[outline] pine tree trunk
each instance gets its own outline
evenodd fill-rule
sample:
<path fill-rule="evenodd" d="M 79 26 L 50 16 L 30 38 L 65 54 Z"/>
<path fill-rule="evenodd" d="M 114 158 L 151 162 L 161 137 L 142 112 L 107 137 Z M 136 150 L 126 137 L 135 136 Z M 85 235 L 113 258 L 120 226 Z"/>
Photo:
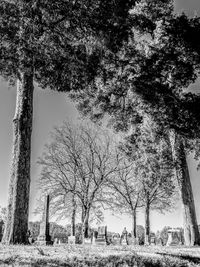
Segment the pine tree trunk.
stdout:
<path fill-rule="evenodd" d="M 150 241 L 150 204 L 148 200 L 146 201 L 145 210 L 145 245 L 149 245 Z"/>
<path fill-rule="evenodd" d="M 20 80 L 18 80 L 17 89 L 16 112 L 13 121 L 13 125 L 14 133 L 12 162 L 11 171 L 11 175 L 9 187 L 9 191 L 8 208 L 7 219 L 3 238 L 3 242 L 8 244 L 27 243 L 28 220 L 29 202 L 30 180 L 30 168 L 31 146 L 32 121 L 33 101 L 33 72 L 29 70 L 29 71 L 22 73 L 21 74 Z"/>
<path fill-rule="evenodd" d="M 136 230 L 137 226 L 137 222 L 136 219 L 137 221 L 136 214 L 136 210 L 135 208 L 132 212 L 132 234 L 134 238 L 137 238 L 137 228 Z"/>
<path fill-rule="evenodd" d="M 192 188 L 186 157 L 185 148 L 185 146 L 183 138 L 177 135 L 176 134 L 175 141 L 175 146 L 176 168 L 176 173 L 179 185 L 181 196 L 183 207 L 183 213 L 184 233 L 185 245 L 189 246 L 198 245 L 200 244 L 198 225 L 197 223 L 195 207 Z"/>

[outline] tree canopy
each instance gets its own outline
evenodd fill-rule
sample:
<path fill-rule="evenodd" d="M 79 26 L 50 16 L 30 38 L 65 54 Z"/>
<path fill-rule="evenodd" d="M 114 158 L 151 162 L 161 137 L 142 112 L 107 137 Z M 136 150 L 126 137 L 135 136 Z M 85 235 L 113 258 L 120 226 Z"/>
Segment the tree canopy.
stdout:
<path fill-rule="evenodd" d="M 117 50 L 123 40 L 127 39 L 129 27 L 126 22 L 129 8 L 135 3 L 129 0 L 125 1 L 91 1 L 87 0 L 81 1 L 62 0 L 56 1 L 37 0 L 27 1 L 14 1 L 2 0 L 0 4 L 0 35 L 1 39 L 0 46 L 0 74 L 8 78 L 12 81 L 19 77 L 19 71 L 25 69 L 29 64 L 34 65 L 34 79 L 40 86 L 45 87 L 60 91 L 68 91 L 72 89 L 81 88 L 95 76 L 97 67 L 102 53 L 103 46 L 113 50 Z M 26 56 L 22 55 L 26 50 Z"/>
<path fill-rule="evenodd" d="M 79 92 L 71 92 L 71 98 L 78 102 L 78 108 L 85 115 L 89 115 L 92 120 L 100 120 L 108 114 L 110 118 L 110 124 L 116 129 L 122 131 L 131 131 L 137 124 L 141 124 L 144 120 L 146 114 L 150 114 L 161 127 L 161 135 L 173 132 L 176 140 L 175 149 L 182 148 L 177 150 L 176 171 L 177 177 L 180 183 L 180 188 L 184 211 L 184 229 L 186 244 L 188 245 L 200 243 L 191 183 L 186 158 L 188 151 L 191 152 L 191 146 L 188 146 L 188 140 L 199 143 L 200 133 L 200 95 L 191 90 L 190 86 L 199 78 L 200 48 L 197 38 L 199 35 L 200 17 L 189 18 L 184 13 L 179 15 L 175 14 L 172 0 L 142 0 L 137 2 L 133 9 L 130 12 L 130 18 L 129 22 L 132 27 L 129 33 L 128 41 L 124 43 L 120 50 L 115 53 L 110 52 L 103 60 L 101 71 L 98 72 L 98 78 L 83 91 Z M 199 156 L 199 145 L 195 145 L 196 156 Z"/>
<path fill-rule="evenodd" d="M 126 129 L 132 124 L 140 122 L 142 118 L 140 111 L 141 108 L 147 112 L 151 113 L 158 122 L 169 129 L 173 129 L 180 134 L 186 137 L 193 138 L 199 137 L 199 132 L 200 96 L 194 92 L 186 90 L 190 84 L 194 83 L 198 76 L 200 63 L 200 47 L 197 38 L 199 31 L 200 20 L 198 17 L 190 18 L 184 14 L 178 15 L 174 13 L 173 5 L 173 1 L 156 1 L 144 0 L 136 3 L 135 7 L 130 12 L 130 22 L 132 29 L 129 33 L 129 38 L 117 54 L 110 53 L 108 57 L 102 63 L 102 69 L 96 82 L 84 92 L 76 93 L 71 96 L 78 101 L 79 108 L 85 114 L 89 114 L 94 119 L 102 118 L 106 112 L 111 115 L 113 119 L 123 126 L 119 127 Z"/>

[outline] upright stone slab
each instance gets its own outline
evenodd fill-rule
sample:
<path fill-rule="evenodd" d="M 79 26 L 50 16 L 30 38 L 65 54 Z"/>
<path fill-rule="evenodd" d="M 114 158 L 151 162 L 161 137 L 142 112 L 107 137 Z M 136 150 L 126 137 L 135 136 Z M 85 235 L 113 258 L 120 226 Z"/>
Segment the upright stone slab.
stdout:
<path fill-rule="evenodd" d="M 100 226 L 102 227 L 98 227 L 98 235 L 95 242 L 97 246 L 98 245 L 107 245 L 107 226 Z"/>
<path fill-rule="evenodd" d="M 75 240 L 76 242 L 75 236 L 69 236 L 68 239 L 68 244 L 71 245 L 75 245 Z"/>
<path fill-rule="evenodd" d="M 112 244 L 115 245 L 120 245 L 121 237 L 120 239 L 120 234 L 113 234 L 112 237 Z"/>
<path fill-rule="evenodd" d="M 169 229 L 168 232 L 168 238 L 166 246 L 175 246 L 182 245 L 181 237 L 181 233 L 180 229 L 173 228 L 175 229 Z"/>
<path fill-rule="evenodd" d="M 121 235 L 121 244 L 124 245 L 128 245 L 128 239 L 127 236 L 128 238 L 128 233 L 126 229 L 126 227 L 125 227 Z"/>
<path fill-rule="evenodd" d="M 42 221 L 40 225 L 40 231 L 39 235 L 37 239 L 37 244 L 42 245 L 52 245 L 53 243 L 51 239 L 51 237 L 49 233 L 50 224 L 49 221 L 49 196 L 48 194 L 45 200 L 45 204 L 43 216 Z"/>
<path fill-rule="evenodd" d="M 153 236 L 151 236 L 150 239 L 150 245 L 156 245 L 156 238 Z"/>
<path fill-rule="evenodd" d="M 96 240 L 98 235 L 98 231 L 96 230 L 94 230 L 92 234 L 92 239 L 91 243 L 92 245 L 96 245 Z"/>

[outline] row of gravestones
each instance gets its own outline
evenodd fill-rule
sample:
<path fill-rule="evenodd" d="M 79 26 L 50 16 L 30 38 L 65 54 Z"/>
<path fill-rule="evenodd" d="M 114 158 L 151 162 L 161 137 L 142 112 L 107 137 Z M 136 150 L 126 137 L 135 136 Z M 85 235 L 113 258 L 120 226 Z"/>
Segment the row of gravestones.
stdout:
<path fill-rule="evenodd" d="M 125 227 L 124 229 L 121 236 L 118 234 L 114 234 L 110 237 L 107 233 L 107 226 L 103 226 L 98 228 L 98 231 L 93 233 L 92 238 L 86 239 L 85 238 L 84 243 L 99 245 L 104 245 L 108 244 L 117 245 L 139 245 L 138 239 L 136 238 L 132 238 L 130 234 L 128 234 Z M 168 240 L 166 246 L 173 246 L 181 245 L 183 244 L 182 239 L 182 234 L 180 229 L 176 228 L 172 228 L 168 230 Z M 156 238 L 157 237 L 153 236 L 150 239 L 150 245 L 162 245 L 162 243 L 160 239 L 156 244 Z M 68 238 L 68 243 L 71 244 L 75 244 L 75 237 L 72 236 Z"/>
<path fill-rule="evenodd" d="M 138 244 L 138 239 L 133 239 L 130 234 L 129 235 L 125 227 L 120 237 L 120 234 L 113 234 L 112 236 L 107 234 L 107 226 L 101 226 L 103 227 L 99 227 L 96 235 L 97 236 L 93 235 L 93 239 L 92 243 L 95 244 L 100 244 L 107 245 L 105 244 L 120 245 L 125 245 Z"/>
<path fill-rule="evenodd" d="M 99 227 L 97 232 L 93 232 L 92 238 L 88 239 L 84 239 L 83 243 L 88 243 L 92 244 L 101 245 L 111 244 L 116 245 L 121 245 L 119 244 L 125 245 L 138 244 L 138 242 L 137 238 L 135 239 L 131 238 L 126 229 L 125 227 L 123 231 L 122 235 L 116 234 L 110 237 L 107 233 L 107 226 L 101 226 L 103 227 Z M 49 194 L 46 198 L 45 204 L 45 208 L 42 220 L 42 222 L 40 225 L 40 233 L 36 242 L 37 244 L 42 245 L 48 245 L 53 244 L 53 242 L 49 233 Z M 180 229 L 169 229 L 168 232 L 168 237 L 167 246 L 172 245 L 180 245 L 181 243 L 181 234 Z M 68 237 L 68 243 L 71 244 L 75 244 L 75 236 L 72 236 Z M 150 244 L 155 244 L 155 237 L 151 237 Z M 58 243 L 60 242 L 56 240 L 54 243 Z"/>
<path fill-rule="evenodd" d="M 101 245 L 111 245 L 109 244 L 116 245 L 133 245 L 139 244 L 138 239 L 133 239 L 129 233 L 127 232 L 125 227 L 120 237 L 120 234 L 116 234 L 110 235 L 107 233 L 107 226 L 100 226 L 102 227 L 98 227 L 98 231 L 94 231 L 91 238 L 84 239 L 84 243 L 86 244 Z M 68 238 L 68 243 L 72 245 L 76 244 L 75 243 L 75 237 L 72 236 Z"/>

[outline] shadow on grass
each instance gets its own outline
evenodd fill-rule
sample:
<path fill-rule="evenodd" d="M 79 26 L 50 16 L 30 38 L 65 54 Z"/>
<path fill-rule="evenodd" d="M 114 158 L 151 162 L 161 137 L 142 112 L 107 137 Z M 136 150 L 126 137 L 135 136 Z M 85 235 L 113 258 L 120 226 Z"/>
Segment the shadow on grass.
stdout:
<path fill-rule="evenodd" d="M 16 266 L 25 267 L 40 267 L 51 266 L 55 267 L 59 266 L 60 267 L 136 267 L 134 266 L 141 267 L 187 267 L 191 266 L 189 262 L 184 260 L 178 259 L 177 257 L 174 259 L 168 256 L 164 256 L 159 258 L 151 257 L 143 257 L 136 254 L 132 255 L 126 255 L 120 256 L 112 255 L 104 257 L 100 256 L 89 257 L 79 258 L 76 257 L 70 258 L 64 260 L 47 258 L 43 259 L 30 259 L 30 264 L 23 263 L 19 262 L 21 258 L 15 259 L 13 258 L 7 259 L 7 262 L 0 262 L 0 267 L 18 267 Z"/>
<path fill-rule="evenodd" d="M 178 254 L 174 255 L 176 254 L 171 254 L 163 252 L 155 252 L 155 253 L 160 255 L 163 256 L 168 256 L 177 258 L 181 259 L 186 260 L 195 264 L 200 264 L 200 257 L 196 257 L 189 255 L 180 255 Z"/>

